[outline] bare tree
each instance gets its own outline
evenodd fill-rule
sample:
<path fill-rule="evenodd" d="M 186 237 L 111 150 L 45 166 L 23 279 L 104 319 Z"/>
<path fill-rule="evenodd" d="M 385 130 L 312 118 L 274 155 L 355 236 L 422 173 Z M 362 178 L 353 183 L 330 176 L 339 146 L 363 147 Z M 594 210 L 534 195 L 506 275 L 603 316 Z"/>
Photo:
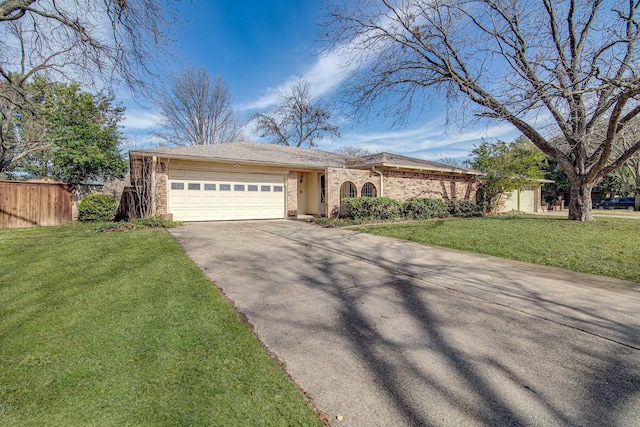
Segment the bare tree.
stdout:
<path fill-rule="evenodd" d="M 75 81 L 113 88 L 123 85 L 138 93 L 147 85 L 150 76 L 156 73 L 170 43 L 168 34 L 178 21 L 172 6 L 173 0 L 67 0 L 63 2 L 52 0 L 0 0 L 0 173 L 9 167 L 22 152 L 32 148 L 23 146 L 12 130 L 12 121 L 16 114 L 25 115 L 36 114 L 38 97 L 26 89 L 26 84 L 39 74 L 50 81 Z"/>
<path fill-rule="evenodd" d="M 374 153 L 362 146 L 354 146 L 350 145 L 348 146 L 344 146 L 339 148 L 334 151 L 339 154 L 350 157 L 363 157 Z"/>
<path fill-rule="evenodd" d="M 313 105 L 310 93 L 309 81 L 300 80 L 292 85 L 290 93 L 279 95 L 279 103 L 273 111 L 267 114 L 255 114 L 253 118 L 260 137 L 270 138 L 274 144 L 293 146 L 299 147 L 304 146 L 313 147 L 317 145 L 316 141 L 327 136 L 340 137 L 340 130 L 331 123 L 331 115 L 328 106 L 317 103 Z"/>
<path fill-rule="evenodd" d="M 160 128 L 152 133 L 168 145 L 202 145 L 235 142 L 243 138 L 239 120 L 233 108 L 231 97 L 227 86 L 220 75 L 213 80 L 206 69 L 189 67 L 178 74 L 173 74 L 170 80 L 170 88 L 161 90 L 157 95 L 157 102 L 160 118 L 159 124 Z"/>
<path fill-rule="evenodd" d="M 471 111 L 477 116 L 511 123 L 541 150 L 556 161 L 571 181 L 569 219 L 582 221 L 593 220 L 591 213 L 591 189 L 608 173 L 617 169 L 640 149 L 640 140 L 633 141 L 626 150 L 615 151 L 617 136 L 640 111 L 640 81 L 636 73 L 640 60 L 637 43 L 640 33 L 638 3 L 633 1 L 475 0 L 355 0 L 346 6 L 330 5 L 324 38 L 330 48 L 337 48 L 350 55 L 352 73 L 343 92 L 356 113 L 364 114 L 380 108 L 384 114 L 402 118 L 426 104 L 429 96 L 445 96 L 450 108 L 459 104 L 459 111 Z M 606 121 L 606 131 L 596 145 L 591 143 L 597 123 Z M 562 136 L 563 144 L 553 144 L 553 136 Z"/>

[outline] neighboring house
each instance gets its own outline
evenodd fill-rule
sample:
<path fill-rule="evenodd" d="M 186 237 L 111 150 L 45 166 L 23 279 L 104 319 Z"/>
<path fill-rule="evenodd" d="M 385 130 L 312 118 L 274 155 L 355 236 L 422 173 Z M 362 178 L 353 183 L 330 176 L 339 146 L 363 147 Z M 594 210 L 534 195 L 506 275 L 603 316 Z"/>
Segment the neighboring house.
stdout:
<path fill-rule="evenodd" d="M 248 142 L 226 144 L 176 147 L 136 150 L 130 152 L 132 184 L 141 193 L 150 194 L 151 212 L 171 215 L 174 220 L 197 221 L 248 219 L 269 219 L 295 217 L 299 214 L 333 216 L 338 212 L 341 198 L 361 196 L 378 197 L 384 196 L 403 201 L 410 197 L 439 198 L 447 200 L 475 200 L 477 185 L 476 177 L 483 174 L 477 171 L 388 153 L 376 154 L 358 158 L 352 158 L 334 153 L 312 149 Z"/>
<path fill-rule="evenodd" d="M 544 183 L 553 183 L 553 181 L 543 179 L 537 181 L 529 186 L 527 186 L 505 193 L 504 201 L 503 212 L 507 212 L 516 211 L 530 213 L 542 211 L 542 192 L 541 188 Z"/>

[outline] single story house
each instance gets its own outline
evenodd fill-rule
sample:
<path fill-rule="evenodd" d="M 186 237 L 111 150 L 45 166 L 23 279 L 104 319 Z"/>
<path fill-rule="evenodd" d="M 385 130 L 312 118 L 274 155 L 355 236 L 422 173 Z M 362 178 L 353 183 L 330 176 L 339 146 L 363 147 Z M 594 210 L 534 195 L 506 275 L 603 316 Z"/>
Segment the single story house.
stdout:
<path fill-rule="evenodd" d="M 140 193 L 144 193 L 153 213 L 164 214 L 180 221 L 201 221 L 290 218 L 305 215 L 331 216 L 337 214 L 341 199 L 347 197 L 388 197 L 402 201 L 410 197 L 475 200 L 478 183 L 475 178 L 483 173 L 473 170 L 387 153 L 382 153 L 356 158 L 319 150 L 250 142 L 239 142 L 228 144 L 174 147 L 134 150 L 130 152 L 132 186 Z"/>

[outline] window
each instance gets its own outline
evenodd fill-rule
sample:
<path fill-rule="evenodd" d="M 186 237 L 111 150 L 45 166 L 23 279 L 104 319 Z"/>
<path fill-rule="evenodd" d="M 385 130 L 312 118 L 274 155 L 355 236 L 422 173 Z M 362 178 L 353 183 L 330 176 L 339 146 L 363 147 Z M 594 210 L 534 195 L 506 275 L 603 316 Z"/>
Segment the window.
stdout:
<path fill-rule="evenodd" d="M 234 191 L 245 191 L 245 185 L 239 184 L 235 184 L 234 187 Z"/>
<path fill-rule="evenodd" d="M 341 185 L 340 190 L 340 199 L 357 197 L 357 192 L 356 188 L 354 184 L 350 182 L 346 182 Z"/>
<path fill-rule="evenodd" d="M 172 182 L 171 185 L 171 189 L 174 190 L 184 190 L 184 183 L 178 182 Z"/>
<path fill-rule="evenodd" d="M 274 190 L 272 191 L 277 192 L 282 192 L 283 190 L 283 186 L 274 186 L 273 188 Z"/>
<path fill-rule="evenodd" d="M 320 178 L 320 203 L 326 203 L 326 180 L 325 175 L 321 175 Z"/>
<path fill-rule="evenodd" d="M 215 191 L 216 189 L 216 184 L 204 184 L 204 190 L 207 191 Z"/>
<path fill-rule="evenodd" d="M 248 185 L 248 191 L 253 192 L 257 192 L 258 190 L 258 185 Z"/>
<path fill-rule="evenodd" d="M 262 185 L 261 187 L 261 191 L 264 192 L 270 192 L 271 190 L 271 186 L 267 185 Z"/>
<path fill-rule="evenodd" d="M 200 187 L 200 183 L 189 183 L 188 185 L 188 189 L 191 190 L 200 190 L 201 186 Z"/>
<path fill-rule="evenodd" d="M 369 182 L 368 182 L 363 185 L 363 186 L 361 190 L 361 196 L 364 197 L 376 197 L 377 193 L 376 188 L 373 183 Z"/>
<path fill-rule="evenodd" d="M 229 184 L 220 184 L 220 191 L 230 191 L 231 189 L 231 185 Z"/>

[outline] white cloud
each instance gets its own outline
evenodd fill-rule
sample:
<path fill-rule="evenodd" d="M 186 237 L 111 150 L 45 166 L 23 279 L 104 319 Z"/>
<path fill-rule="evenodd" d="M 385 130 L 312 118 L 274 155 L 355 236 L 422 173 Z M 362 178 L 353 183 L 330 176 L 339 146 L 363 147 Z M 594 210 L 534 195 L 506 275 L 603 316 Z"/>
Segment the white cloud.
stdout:
<path fill-rule="evenodd" d="M 152 111 L 142 110 L 128 109 L 125 115 L 125 119 L 123 122 L 126 131 L 145 130 L 154 127 L 157 123 L 159 119 L 158 115 Z"/>
<path fill-rule="evenodd" d="M 314 63 L 310 65 L 301 76 L 290 76 L 281 84 L 275 88 L 269 87 L 265 89 L 264 94 L 254 101 L 240 105 L 239 109 L 243 111 L 250 110 L 262 110 L 275 106 L 279 94 L 287 91 L 300 77 L 310 82 L 310 90 L 312 98 L 319 98 L 335 90 L 347 77 L 354 70 L 376 56 L 384 47 L 383 43 L 377 46 L 368 41 L 366 52 L 359 51 L 357 47 L 361 48 L 366 35 L 362 35 L 356 38 L 349 43 L 337 46 L 319 55 Z M 382 16 L 378 25 L 382 27 L 396 25 L 390 17 Z M 357 52 L 358 59 L 353 58 L 354 52 Z"/>
<path fill-rule="evenodd" d="M 276 105 L 279 94 L 285 93 L 301 78 L 308 81 L 310 85 L 310 91 L 312 98 L 316 98 L 321 97 L 331 92 L 343 81 L 350 70 L 344 66 L 343 53 L 339 48 L 319 57 L 301 76 L 290 76 L 281 84 L 275 88 L 271 87 L 266 88 L 262 96 L 255 100 L 238 106 L 241 111 L 264 110 Z"/>
<path fill-rule="evenodd" d="M 320 148 L 329 151 L 333 151 L 343 146 L 361 146 L 372 152 L 388 152 L 420 158 L 434 160 L 444 157 L 467 158 L 475 143 L 479 144 L 483 139 L 491 139 L 513 140 L 519 133 L 510 124 L 500 123 L 490 126 L 469 129 L 463 133 L 445 133 L 444 116 L 440 116 L 423 125 L 400 131 L 368 132 L 364 130 L 347 133 L 339 140 L 322 142 Z"/>

